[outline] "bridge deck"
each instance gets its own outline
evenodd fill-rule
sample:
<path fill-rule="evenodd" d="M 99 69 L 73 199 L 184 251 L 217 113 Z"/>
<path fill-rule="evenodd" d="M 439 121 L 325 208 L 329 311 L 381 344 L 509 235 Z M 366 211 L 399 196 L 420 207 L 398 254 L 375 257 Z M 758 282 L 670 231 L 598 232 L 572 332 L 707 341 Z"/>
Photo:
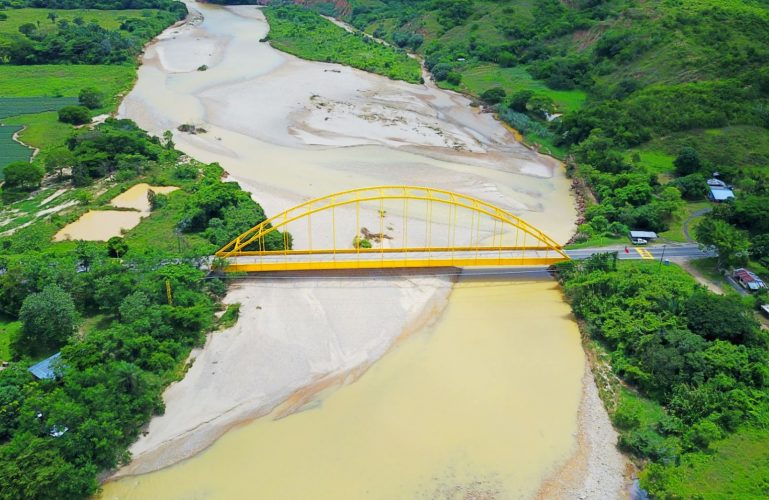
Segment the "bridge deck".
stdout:
<path fill-rule="evenodd" d="M 493 266 L 548 266 L 567 259 L 555 251 L 484 250 L 472 251 L 402 251 L 395 253 L 387 253 L 369 250 L 360 252 L 308 253 L 283 254 L 278 252 L 265 255 L 242 255 L 228 259 L 229 264 L 228 271 L 239 272 L 256 272 L 310 270 L 373 269 L 404 268 L 455 267 Z"/>
<path fill-rule="evenodd" d="M 377 249 L 364 250 L 324 251 L 295 251 L 289 254 L 281 252 L 270 252 L 259 254 L 234 256 L 227 259 L 230 264 L 227 271 L 242 272 L 368 269 L 425 268 L 454 267 L 508 267 L 515 266 L 546 267 L 566 259 L 556 251 L 547 249 L 526 249 L 525 251 L 509 248 L 490 250 L 486 249 L 454 251 L 443 249 L 425 251 L 421 249 L 409 251 L 399 249 L 383 252 Z M 595 253 L 617 251 L 619 259 L 654 259 L 671 258 L 688 259 L 712 256 L 713 252 L 704 252 L 692 243 L 679 245 L 649 247 L 642 253 L 631 247 L 625 252 L 623 247 L 590 248 L 564 251 L 570 259 L 584 259 Z"/>

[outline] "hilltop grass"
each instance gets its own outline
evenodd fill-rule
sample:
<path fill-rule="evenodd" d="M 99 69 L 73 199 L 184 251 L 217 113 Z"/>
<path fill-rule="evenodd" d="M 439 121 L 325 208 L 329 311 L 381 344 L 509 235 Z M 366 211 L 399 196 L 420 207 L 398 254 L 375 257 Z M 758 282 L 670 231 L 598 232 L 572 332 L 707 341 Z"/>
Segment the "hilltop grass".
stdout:
<path fill-rule="evenodd" d="M 651 160 L 650 164 L 658 167 L 662 170 L 673 171 L 672 161 L 679 151 L 685 147 L 692 147 L 697 150 L 702 157 L 716 165 L 742 167 L 750 168 L 769 165 L 769 132 L 766 128 L 744 125 L 739 125 L 715 129 L 702 129 L 672 134 L 658 138 L 632 151 L 637 151 L 645 164 L 647 159 Z"/>
<path fill-rule="evenodd" d="M 404 52 L 376 42 L 364 36 L 350 33 L 313 12 L 297 7 L 291 7 L 270 7 L 263 10 L 271 28 L 267 38 L 275 48 L 305 59 L 342 64 L 397 80 L 402 80 L 412 83 L 418 83 L 422 81 L 420 64 Z"/>

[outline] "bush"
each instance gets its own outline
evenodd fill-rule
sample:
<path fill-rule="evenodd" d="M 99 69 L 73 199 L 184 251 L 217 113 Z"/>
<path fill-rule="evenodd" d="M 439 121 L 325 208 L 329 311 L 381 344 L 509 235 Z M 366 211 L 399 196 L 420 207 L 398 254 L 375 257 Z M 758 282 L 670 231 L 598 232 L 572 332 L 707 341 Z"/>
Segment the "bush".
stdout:
<path fill-rule="evenodd" d="M 452 65 L 445 63 L 439 63 L 432 67 L 431 72 L 433 76 L 436 81 L 443 81 L 447 79 L 449 74 L 452 70 Z"/>
<path fill-rule="evenodd" d="M 17 349 L 21 352 L 31 354 L 46 353 L 61 346 L 69 337 L 74 332 L 78 317 L 72 297 L 57 285 L 49 285 L 39 293 L 32 294 L 26 297 L 22 305 L 19 315 L 22 325 L 21 334 L 17 342 Z"/>
<path fill-rule="evenodd" d="M 7 165 L 4 170 L 5 186 L 8 189 L 23 191 L 30 191 L 40 186 L 45 173 L 43 167 L 35 163 L 29 163 L 22 161 L 20 162 L 14 162 Z"/>
<path fill-rule="evenodd" d="M 61 108 L 58 112 L 58 120 L 61 122 L 76 125 L 80 125 L 90 123 L 91 119 L 89 109 L 84 106 L 68 106 Z"/>
<path fill-rule="evenodd" d="M 681 150 L 674 162 L 677 175 L 682 176 L 687 176 L 698 172 L 702 168 L 702 163 L 698 153 L 696 150 L 690 147 L 686 147 Z"/>
<path fill-rule="evenodd" d="M 88 87 L 81 90 L 78 98 L 80 105 L 90 109 L 96 109 L 101 107 L 104 98 L 103 93 L 92 87 Z"/>
<path fill-rule="evenodd" d="M 504 89 L 500 87 L 494 87 L 483 92 L 480 96 L 483 100 L 490 104 L 497 104 L 501 102 L 506 97 L 506 93 Z"/>
<path fill-rule="evenodd" d="M 671 185 L 679 189 L 683 198 L 689 200 L 697 200 L 701 199 L 706 195 L 708 190 L 705 177 L 698 173 L 687 175 L 673 180 L 670 184 Z"/>
<path fill-rule="evenodd" d="M 372 245 L 370 241 L 359 236 L 356 236 L 353 240 L 353 247 L 356 248 L 360 248 L 367 249 L 372 248 Z"/>
<path fill-rule="evenodd" d="M 451 84 L 454 85 L 458 85 L 461 83 L 462 77 L 460 73 L 454 71 L 450 71 L 447 75 L 446 77 L 446 81 Z"/>

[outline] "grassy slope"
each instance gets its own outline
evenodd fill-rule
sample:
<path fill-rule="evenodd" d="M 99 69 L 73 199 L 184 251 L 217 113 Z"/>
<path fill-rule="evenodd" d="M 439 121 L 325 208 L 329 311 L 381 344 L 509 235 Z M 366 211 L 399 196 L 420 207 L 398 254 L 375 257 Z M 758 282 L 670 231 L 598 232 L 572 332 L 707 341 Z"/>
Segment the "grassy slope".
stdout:
<path fill-rule="evenodd" d="M 269 40 L 275 48 L 310 60 L 340 63 L 398 80 L 416 83 L 421 82 L 421 70 L 418 62 L 410 58 L 406 54 L 391 48 L 352 34 L 315 14 L 300 8 L 266 8 L 264 12 L 270 24 Z"/>
<path fill-rule="evenodd" d="M 475 95 L 479 95 L 490 88 L 501 87 L 509 95 L 522 90 L 527 90 L 550 97 L 562 111 L 574 111 L 582 107 L 586 98 L 585 92 L 578 90 L 551 90 L 543 82 L 533 79 L 524 67 L 503 68 L 497 65 L 489 63 L 484 63 L 469 67 L 462 72 L 462 82 L 459 88 Z"/>

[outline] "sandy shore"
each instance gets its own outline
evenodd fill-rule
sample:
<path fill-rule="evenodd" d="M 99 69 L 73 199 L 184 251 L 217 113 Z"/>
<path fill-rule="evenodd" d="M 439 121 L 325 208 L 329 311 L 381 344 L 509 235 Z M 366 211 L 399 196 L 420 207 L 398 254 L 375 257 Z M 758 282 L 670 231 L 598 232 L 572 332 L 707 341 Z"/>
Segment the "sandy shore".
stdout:
<path fill-rule="evenodd" d="M 607 412 L 601 400 L 588 362 L 586 362 L 584 375 L 582 381 L 583 391 L 578 413 L 578 429 L 574 454 L 554 471 L 545 481 L 537 494 L 537 498 L 543 500 L 556 499 L 612 499 L 627 498 L 629 485 L 626 478 L 627 460 L 616 447 L 618 436 L 612 425 Z"/>
<path fill-rule="evenodd" d="M 302 398 L 328 385 L 353 379 L 387 351 L 398 339 L 420 328 L 437 316 L 444 307 L 451 289 L 451 281 L 443 277 L 414 277 L 406 279 L 399 277 L 388 278 L 307 280 L 254 279 L 241 282 L 231 288 L 224 302 L 241 304 L 239 321 L 233 328 L 210 335 L 204 348 L 193 353 L 194 362 L 183 380 L 170 386 L 164 394 L 166 415 L 152 419 L 147 432 L 130 449 L 134 459 L 129 465 L 119 470 L 116 477 L 153 471 L 190 457 L 208 446 L 232 426 L 271 412 L 278 405 L 291 399 L 284 411 L 291 411 L 302 404 Z"/>

